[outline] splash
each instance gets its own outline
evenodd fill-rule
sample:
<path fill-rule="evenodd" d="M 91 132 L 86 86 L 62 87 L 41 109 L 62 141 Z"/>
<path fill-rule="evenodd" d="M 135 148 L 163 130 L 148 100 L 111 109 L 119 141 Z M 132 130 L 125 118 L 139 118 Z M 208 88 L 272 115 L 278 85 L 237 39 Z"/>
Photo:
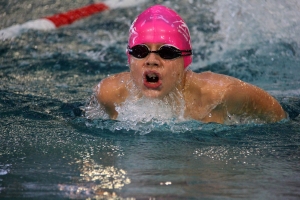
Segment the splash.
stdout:
<path fill-rule="evenodd" d="M 278 0 L 272 1 L 261 1 L 256 0 L 252 1 L 217 1 L 215 20 L 220 21 L 221 28 L 220 33 L 224 39 L 224 44 L 226 45 L 226 49 L 230 48 L 241 48 L 253 44 L 257 44 L 266 40 L 270 42 L 270 43 L 282 40 L 291 40 L 296 41 L 299 45 L 300 41 L 298 35 L 300 28 L 300 24 L 299 20 L 300 16 L 299 11 L 300 5 L 299 1 L 294 0 L 290 1 L 282 1 Z"/>
<path fill-rule="evenodd" d="M 131 95 L 121 106 L 117 106 L 115 110 L 119 113 L 117 120 L 122 121 L 135 121 L 148 122 L 154 119 L 160 121 L 165 121 L 171 119 L 176 119 L 179 121 L 184 121 L 184 101 L 181 93 L 177 92 L 177 94 L 172 92 L 162 99 L 163 100 L 157 99 L 151 99 L 144 96 L 138 99 L 135 95 Z"/>
<path fill-rule="evenodd" d="M 182 133 L 190 131 L 196 131 L 200 130 L 205 131 L 212 131 L 217 132 L 227 130 L 231 128 L 231 125 L 252 125 L 265 124 L 265 121 L 245 115 L 238 116 L 227 113 L 227 117 L 224 122 L 225 125 L 214 123 L 203 123 L 198 121 L 185 118 L 184 115 L 185 103 L 182 94 L 178 91 L 172 92 L 162 99 L 153 99 L 145 97 L 146 96 L 139 97 L 139 93 L 135 87 L 130 92 L 129 97 L 120 105 L 116 106 L 116 111 L 118 112 L 118 116 L 116 120 L 111 120 L 107 113 L 105 112 L 104 107 L 99 104 L 95 92 L 91 97 L 88 103 L 84 108 L 86 120 L 85 123 L 87 127 L 94 127 L 102 129 L 107 129 L 113 132 L 115 131 L 124 130 L 129 132 L 133 131 L 139 134 L 146 134 L 155 131 L 163 132 Z"/>
<path fill-rule="evenodd" d="M 86 125 L 89 127 L 94 127 L 104 129 L 108 129 L 111 131 L 121 130 L 132 131 L 142 134 L 146 134 L 152 131 L 160 131 L 183 132 L 202 129 L 201 128 L 200 122 L 189 123 L 184 116 L 184 102 L 182 94 L 178 91 L 172 92 L 162 99 L 151 99 L 144 96 L 139 97 L 136 88 L 134 88 L 130 91 L 131 95 L 120 105 L 116 106 L 116 111 L 118 112 L 118 116 L 116 120 L 108 120 L 109 118 L 103 107 L 98 102 L 95 93 L 91 96 L 87 105 L 83 108 L 85 112 L 85 117 L 87 118 Z"/>
<path fill-rule="evenodd" d="M 107 129 L 113 132 L 121 130 L 141 134 L 146 134 L 155 131 L 163 132 L 182 133 L 189 131 L 193 131 L 202 130 L 202 122 L 191 120 L 184 117 L 185 102 L 182 93 L 177 89 L 167 95 L 162 99 L 152 99 L 141 95 L 136 87 L 132 87 L 129 91 L 130 92 L 129 96 L 121 105 L 117 105 L 115 109 L 118 113 L 118 116 L 116 120 L 111 120 L 105 111 L 103 106 L 100 105 L 97 100 L 96 93 L 100 85 L 98 85 L 95 89 L 94 93 L 88 101 L 87 105 L 83 108 L 85 115 L 85 125 L 88 127 L 94 127 L 102 129 Z M 211 128 L 215 130 L 215 127 Z"/>
<path fill-rule="evenodd" d="M 299 10 L 300 6 L 300 2 L 296 0 L 286 1 L 275 0 L 273 1 L 261 1 L 257 0 L 249 1 L 226 1 L 218 0 L 212 5 L 211 9 L 215 15 L 213 20 L 219 24 L 219 30 L 211 36 L 211 39 L 214 44 L 211 48 L 209 58 L 193 64 L 192 69 L 198 69 L 217 62 L 222 62 L 227 59 L 230 63 L 235 62 L 233 56 L 237 53 L 254 48 L 255 55 L 263 55 L 270 51 L 265 50 L 266 46 L 269 46 L 271 50 L 278 44 L 285 44 L 291 47 L 293 55 L 299 55 L 299 50 L 300 40 L 298 34 L 300 31 L 300 15 Z M 193 37 L 200 40 L 204 37 L 201 32 L 193 32 Z M 203 46 L 203 44 L 197 44 L 198 41 L 194 41 L 194 47 Z M 239 60 L 247 59 L 247 56 L 239 56 Z"/>
<path fill-rule="evenodd" d="M 100 118 L 105 119 L 109 119 L 109 117 L 108 115 L 105 111 L 103 107 L 98 103 L 97 98 L 95 94 L 93 94 L 89 100 L 87 105 L 86 106 L 81 109 L 83 109 L 85 113 L 85 117 L 88 119 L 95 119 Z"/>

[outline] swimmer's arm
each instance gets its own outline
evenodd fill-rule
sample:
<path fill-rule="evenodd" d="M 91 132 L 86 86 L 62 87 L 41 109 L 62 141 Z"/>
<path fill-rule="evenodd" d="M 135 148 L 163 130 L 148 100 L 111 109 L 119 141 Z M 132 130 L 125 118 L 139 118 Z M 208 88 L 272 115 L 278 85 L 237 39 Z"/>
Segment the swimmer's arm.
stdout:
<path fill-rule="evenodd" d="M 248 116 L 262 120 L 266 122 L 276 122 L 281 120 L 287 117 L 285 112 L 281 106 L 274 97 L 270 95 L 265 91 L 253 85 L 239 81 L 235 84 L 231 84 L 228 88 L 226 93 L 224 97 L 224 104 L 229 114 Z"/>
<path fill-rule="evenodd" d="M 116 105 L 118 105 L 122 103 L 126 98 L 128 94 L 123 80 L 126 79 L 126 73 L 122 73 L 120 74 L 114 75 L 105 79 L 102 80 L 99 84 L 96 94 L 98 102 L 104 107 L 105 111 L 109 116 L 112 119 L 116 119 L 118 115 L 117 111 L 116 110 Z"/>
<path fill-rule="evenodd" d="M 109 93 L 111 93 L 107 87 L 107 85 L 106 81 L 101 81 L 98 86 L 97 89 L 96 93 L 97 99 L 100 105 L 102 105 L 102 106 L 107 114 L 108 114 L 111 119 L 116 119 L 116 118 L 118 114 L 115 109 L 115 106 L 113 101 L 112 100 L 112 95 Z"/>

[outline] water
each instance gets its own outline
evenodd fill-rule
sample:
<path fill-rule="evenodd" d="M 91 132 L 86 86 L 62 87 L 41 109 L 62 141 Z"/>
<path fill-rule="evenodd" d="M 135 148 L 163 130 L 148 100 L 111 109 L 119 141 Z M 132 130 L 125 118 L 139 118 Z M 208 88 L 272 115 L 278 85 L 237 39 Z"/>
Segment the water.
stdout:
<path fill-rule="evenodd" d="M 29 31 L 10 41 L 0 41 L 0 131 L 0 199 L 98 199 L 105 198 L 168 199 L 299 199 L 300 175 L 299 166 L 300 112 L 299 43 L 300 18 L 298 1 L 229 1 L 160 1 L 156 0 L 130 9 L 111 10 L 80 21 L 72 25 L 48 32 L 38 31 Z M 138 13 L 153 3 L 161 3 L 177 10 L 186 20 L 191 32 L 195 56 L 191 69 L 199 72 L 207 70 L 234 76 L 263 88 L 277 98 L 289 115 L 290 119 L 279 123 L 257 125 L 253 124 L 228 126 L 216 124 L 203 124 L 195 121 L 183 122 L 171 120 L 141 121 L 114 121 L 106 119 L 88 119 L 83 116 L 82 109 L 93 93 L 93 88 L 101 79 L 118 72 L 128 71 L 127 60 L 125 53 L 127 33 L 131 22 Z M 9 0 L 0 4 L 0 28 L 86 5 L 93 1 L 23 1 Z M 130 118 L 124 114 L 123 119 Z"/>

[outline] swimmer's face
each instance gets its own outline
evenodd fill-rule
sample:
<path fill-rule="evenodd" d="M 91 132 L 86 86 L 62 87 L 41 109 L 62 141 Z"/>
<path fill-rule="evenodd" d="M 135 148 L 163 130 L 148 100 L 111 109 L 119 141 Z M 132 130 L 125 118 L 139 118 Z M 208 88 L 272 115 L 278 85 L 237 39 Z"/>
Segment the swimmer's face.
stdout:
<path fill-rule="evenodd" d="M 184 66 L 184 62 L 182 57 L 171 59 L 165 59 L 161 58 L 158 54 L 154 53 L 150 53 L 144 58 L 139 59 L 132 56 L 130 58 L 130 71 L 131 77 L 135 85 L 144 96 L 151 98 L 158 98 L 160 99 L 164 97 L 168 94 L 172 92 L 177 88 L 182 88 L 183 79 L 185 72 Z M 151 51 L 156 51 L 164 44 L 154 44 L 146 44 Z"/>

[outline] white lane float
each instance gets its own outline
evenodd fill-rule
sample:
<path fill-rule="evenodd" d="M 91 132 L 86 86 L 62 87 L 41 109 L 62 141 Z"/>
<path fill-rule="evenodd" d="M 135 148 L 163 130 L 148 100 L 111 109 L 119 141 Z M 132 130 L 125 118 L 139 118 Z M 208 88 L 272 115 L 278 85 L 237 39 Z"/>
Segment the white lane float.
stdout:
<path fill-rule="evenodd" d="M 76 21 L 94 14 L 102 12 L 106 10 L 130 7 L 134 7 L 147 1 L 145 0 L 108 0 L 106 1 L 92 4 L 79 8 L 62 13 L 59 13 L 54 15 L 41 18 L 42 19 L 31 20 L 23 24 L 17 24 L 4 29 L 0 30 L 0 40 L 12 39 L 23 33 L 30 29 L 39 30 L 45 30 L 43 31 L 51 30 L 67 25 L 71 24 Z"/>

